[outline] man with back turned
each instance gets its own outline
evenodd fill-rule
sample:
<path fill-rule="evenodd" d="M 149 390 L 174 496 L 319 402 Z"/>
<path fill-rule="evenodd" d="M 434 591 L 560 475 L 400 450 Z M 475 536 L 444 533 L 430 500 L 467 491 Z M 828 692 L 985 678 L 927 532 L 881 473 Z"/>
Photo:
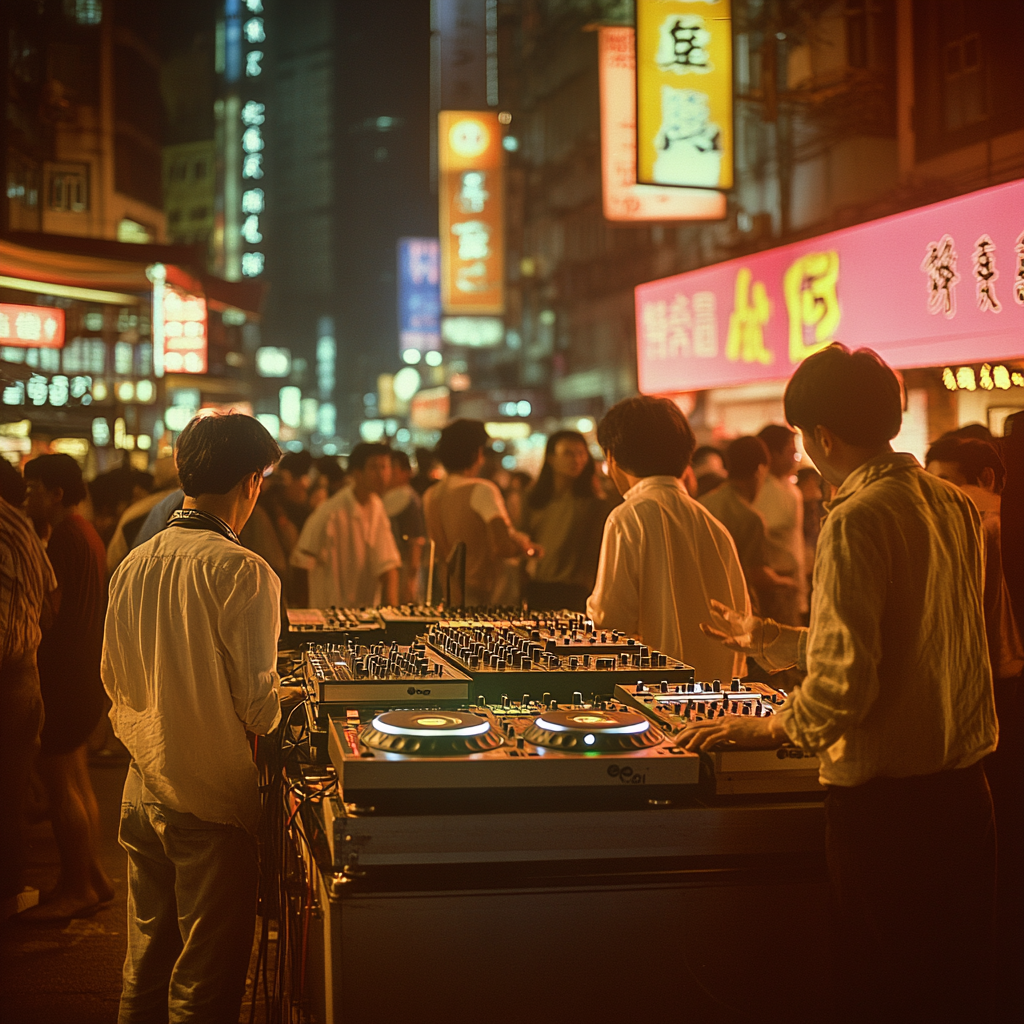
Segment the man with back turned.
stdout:
<path fill-rule="evenodd" d="M 820 757 L 825 796 L 826 853 L 837 908 L 835 961 L 844 1020 L 957 1022 L 985 1020 L 994 897 L 995 839 L 991 798 L 980 761 L 995 748 L 997 731 L 983 612 L 983 538 L 979 512 L 957 488 L 926 473 L 912 455 L 893 452 L 890 442 L 902 425 L 902 381 L 875 353 L 834 344 L 804 360 L 790 381 L 785 396 L 786 419 L 802 433 L 804 449 L 823 477 L 837 489 L 822 526 L 816 556 L 809 630 L 718 610 L 715 624 L 704 631 L 776 670 L 799 664 L 808 674 L 777 716 L 757 719 L 729 717 L 689 725 L 680 740 L 691 748 L 768 748 L 790 742 Z"/>
<path fill-rule="evenodd" d="M 193 419 L 178 439 L 176 461 L 185 499 L 162 532 L 129 553 L 111 579 L 101 675 L 112 704 L 113 729 L 133 757 L 123 795 L 119 838 L 129 861 L 128 944 L 118 1024 L 148 1024 L 158 1020 L 218 1024 L 238 1020 L 253 939 L 259 869 L 255 836 L 261 812 L 257 773 L 246 734 L 268 734 L 280 719 L 276 662 L 281 583 L 264 558 L 242 547 L 237 538 L 257 502 L 264 473 L 281 455 L 265 428 L 252 417 L 234 414 Z"/>

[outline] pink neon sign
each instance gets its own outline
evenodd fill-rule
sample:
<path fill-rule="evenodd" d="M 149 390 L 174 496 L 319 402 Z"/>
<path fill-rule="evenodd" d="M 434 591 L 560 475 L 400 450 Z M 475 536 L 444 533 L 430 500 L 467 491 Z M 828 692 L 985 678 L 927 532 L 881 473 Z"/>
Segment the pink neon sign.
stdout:
<path fill-rule="evenodd" d="M 852 347 L 871 347 L 896 368 L 1024 357 L 1024 179 L 936 204 L 640 286 L 636 290 L 639 386 L 642 393 L 662 394 L 786 378 L 805 356 L 836 339 Z"/>

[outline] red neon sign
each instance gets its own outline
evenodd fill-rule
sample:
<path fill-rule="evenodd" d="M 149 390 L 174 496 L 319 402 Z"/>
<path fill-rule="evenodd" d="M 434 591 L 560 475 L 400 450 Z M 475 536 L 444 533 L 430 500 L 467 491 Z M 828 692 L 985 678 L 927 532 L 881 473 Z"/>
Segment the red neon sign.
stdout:
<path fill-rule="evenodd" d="M 65 314 L 63 309 L 58 308 L 0 303 L 0 345 L 12 347 L 61 349 L 64 345 L 65 327 Z"/>

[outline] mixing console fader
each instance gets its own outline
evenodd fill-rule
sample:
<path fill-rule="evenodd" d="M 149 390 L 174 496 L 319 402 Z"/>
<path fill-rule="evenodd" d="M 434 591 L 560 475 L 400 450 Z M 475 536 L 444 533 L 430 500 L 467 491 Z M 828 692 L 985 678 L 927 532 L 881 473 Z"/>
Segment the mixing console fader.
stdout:
<path fill-rule="evenodd" d="M 503 695 L 524 693 L 534 700 L 547 692 L 560 702 L 570 702 L 577 691 L 587 697 L 610 693 L 618 682 L 644 683 L 649 685 L 693 683 L 693 668 L 639 644 L 621 644 L 621 649 L 612 652 L 577 641 L 571 648 L 548 648 L 548 636 L 539 630 L 502 624 L 454 625 L 441 622 L 431 628 L 426 637 L 426 643 L 473 677 L 477 695 L 490 704 L 499 703 Z"/>

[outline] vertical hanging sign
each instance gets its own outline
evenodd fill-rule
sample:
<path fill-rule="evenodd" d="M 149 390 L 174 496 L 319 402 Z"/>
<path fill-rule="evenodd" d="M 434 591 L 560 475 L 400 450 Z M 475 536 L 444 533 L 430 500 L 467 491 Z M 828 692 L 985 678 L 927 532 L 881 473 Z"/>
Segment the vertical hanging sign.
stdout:
<path fill-rule="evenodd" d="M 501 129 L 496 113 L 477 111 L 441 111 L 438 122 L 439 152 L 439 203 L 442 311 L 447 315 L 502 315 L 504 311 L 504 191 Z"/>
<path fill-rule="evenodd" d="M 264 176 L 265 148 L 264 127 L 266 119 L 266 105 L 253 97 L 262 83 L 255 81 L 261 77 L 266 31 L 263 0 L 244 0 L 246 10 L 241 28 L 241 37 L 244 45 L 245 93 L 240 109 L 242 188 L 238 212 L 243 249 L 240 259 L 240 268 L 243 276 L 251 278 L 261 276 L 265 267 L 265 255 L 260 246 L 263 241 L 261 218 L 265 211 L 265 193 L 261 180 Z"/>
<path fill-rule="evenodd" d="M 434 238 L 400 238 L 398 242 L 398 302 L 399 352 L 411 350 L 424 352 L 440 349 L 440 292 L 439 241 Z"/>
<path fill-rule="evenodd" d="M 599 51 L 603 212 L 606 220 L 621 222 L 725 219 L 726 213 L 726 196 L 713 190 L 643 185 L 637 183 L 636 146 L 635 33 L 631 27 L 605 26 L 599 29 Z"/>
<path fill-rule="evenodd" d="M 729 189 L 733 184 L 732 38 L 730 0 L 636 0 L 637 137 L 637 181 L 644 184 Z"/>

